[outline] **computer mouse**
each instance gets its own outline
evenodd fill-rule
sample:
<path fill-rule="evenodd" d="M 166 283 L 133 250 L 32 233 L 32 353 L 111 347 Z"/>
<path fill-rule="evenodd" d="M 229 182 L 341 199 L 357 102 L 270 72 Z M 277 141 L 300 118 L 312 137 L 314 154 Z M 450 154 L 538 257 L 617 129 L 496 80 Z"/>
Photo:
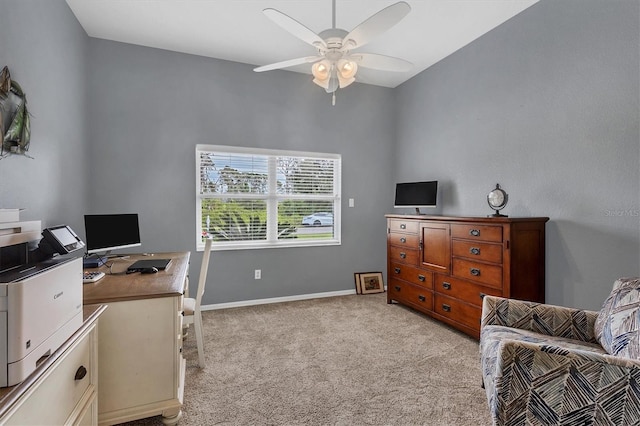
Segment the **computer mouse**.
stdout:
<path fill-rule="evenodd" d="M 159 270 L 155 267 L 150 267 L 148 268 L 144 268 L 140 270 L 141 274 L 146 274 L 157 273 L 158 271 Z"/>

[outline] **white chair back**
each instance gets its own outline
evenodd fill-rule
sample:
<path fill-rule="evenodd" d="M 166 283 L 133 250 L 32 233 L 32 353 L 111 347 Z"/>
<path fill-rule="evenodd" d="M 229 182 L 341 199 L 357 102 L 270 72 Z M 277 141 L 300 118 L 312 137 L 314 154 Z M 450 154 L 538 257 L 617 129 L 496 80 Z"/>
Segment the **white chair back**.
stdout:
<path fill-rule="evenodd" d="M 205 245 L 203 255 L 198 284 L 196 298 L 196 306 L 199 308 L 201 304 L 201 300 L 204 293 L 208 270 L 211 251 L 212 239 L 208 238 L 205 241 Z"/>

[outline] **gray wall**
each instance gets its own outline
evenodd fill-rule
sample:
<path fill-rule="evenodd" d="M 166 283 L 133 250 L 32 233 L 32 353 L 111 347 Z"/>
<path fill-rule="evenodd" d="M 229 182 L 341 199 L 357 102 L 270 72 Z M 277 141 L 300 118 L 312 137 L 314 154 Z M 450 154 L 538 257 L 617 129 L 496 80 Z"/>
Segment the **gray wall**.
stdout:
<path fill-rule="evenodd" d="M 640 11 L 637 1 L 544 0 L 395 90 L 356 84 L 338 93 L 338 106 L 330 108 L 330 99 L 305 76 L 284 71 L 254 74 L 252 66 L 87 38 L 63 0 L 1 0 L 0 5 L 0 66 L 7 64 L 27 93 L 33 118 L 31 158 L 13 157 L 0 160 L 0 207 L 25 207 L 24 219 L 42 219 L 46 225 L 66 223 L 82 232 L 82 214 L 109 211 L 140 212 L 144 251 L 189 250 L 193 252 L 192 276 L 197 276 L 201 253 L 195 253 L 195 144 L 208 143 L 341 153 L 343 157 L 343 245 L 336 247 L 215 252 L 205 300 L 206 304 L 351 289 L 353 271 L 385 270 L 384 213 L 392 211 L 393 182 L 402 180 L 437 179 L 443 183 L 441 214 L 487 215 L 486 193 L 499 181 L 511 195 L 506 213 L 513 216 L 542 215 L 550 217 L 547 234 L 547 301 L 565 305 L 598 308 L 617 276 L 640 274 L 640 155 L 638 57 Z M 263 269 L 263 280 L 253 281 L 253 269 Z M 356 198 L 356 208 L 346 208 L 347 198 Z M 93 162 L 91 171 L 83 165 L 85 158 Z"/>
<path fill-rule="evenodd" d="M 395 126 L 393 90 L 356 84 L 338 92 L 336 106 L 332 108 L 330 95 L 311 83 L 309 76 L 283 71 L 256 74 L 249 65 L 94 39 L 89 40 L 88 78 L 90 153 L 95 165 L 88 177 L 92 191 L 90 212 L 139 212 L 144 251 L 192 250 L 191 275 L 196 278 L 202 253 L 195 253 L 195 148 L 196 144 L 214 144 L 336 153 L 341 154 L 343 163 L 342 184 L 343 201 L 342 246 L 287 248 L 214 252 L 204 302 L 208 304 L 353 289 L 353 271 L 385 270 L 386 259 L 384 214 L 387 210 L 391 187 L 391 156 Z M 262 280 L 254 280 L 254 269 L 262 269 Z M 347 198 L 355 198 L 355 208 L 347 208 Z"/>
<path fill-rule="evenodd" d="M 42 220 L 45 227 L 65 223 L 78 230 L 83 227 L 82 217 L 84 208 L 87 204 L 86 183 L 87 170 L 85 164 L 87 141 L 87 132 L 85 116 L 85 52 L 88 38 L 72 13 L 63 1 L 42 1 L 30 0 L 16 1 L 0 0 L 0 67 L 8 66 L 12 76 L 21 86 L 27 95 L 28 107 L 31 114 L 31 146 L 28 153 L 33 159 L 17 155 L 0 159 L 0 208 L 24 208 L 20 218 L 27 220 Z"/>
<path fill-rule="evenodd" d="M 566 0 L 544 0 L 397 88 L 398 127 L 394 176 L 395 180 L 435 178 L 444 182 L 441 214 L 483 215 L 491 213 L 486 203 L 486 195 L 498 181 L 511 196 L 505 214 L 513 216 L 548 216 L 546 269 L 548 302 L 563 305 L 599 309 L 617 276 L 638 276 L 640 269 L 640 210 L 639 51 L 640 37 L 638 1 Z"/>

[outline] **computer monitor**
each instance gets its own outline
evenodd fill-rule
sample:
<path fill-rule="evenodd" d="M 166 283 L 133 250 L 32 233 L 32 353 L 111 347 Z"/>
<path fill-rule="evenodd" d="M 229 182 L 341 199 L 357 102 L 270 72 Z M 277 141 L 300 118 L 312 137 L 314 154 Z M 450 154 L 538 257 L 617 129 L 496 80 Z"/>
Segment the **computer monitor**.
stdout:
<path fill-rule="evenodd" d="M 419 182 L 397 183 L 395 196 L 394 207 L 397 208 L 415 208 L 417 214 L 420 214 L 420 207 L 437 207 L 437 197 L 438 181 L 425 181 L 423 182 Z"/>
<path fill-rule="evenodd" d="M 103 253 L 107 255 L 113 250 L 140 246 L 141 242 L 139 229 L 138 214 L 95 214 L 95 215 L 84 215 L 87 253 Z"/>

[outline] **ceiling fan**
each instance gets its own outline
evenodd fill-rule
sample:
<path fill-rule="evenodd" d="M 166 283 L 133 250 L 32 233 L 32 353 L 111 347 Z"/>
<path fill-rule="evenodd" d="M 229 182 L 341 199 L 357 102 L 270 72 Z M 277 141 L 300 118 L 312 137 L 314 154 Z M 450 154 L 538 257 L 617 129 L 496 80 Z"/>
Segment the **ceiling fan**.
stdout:
<path fill-rule="evenodd" d="M 333 103 L 335 106 L 335 93 L 338 88 L 344 88 L 354 82 L 358 67 L 387 71 L 403 72 L 410 70 L 413 65 L 405 60 L 380 54 L 352 52 L 366 44 L 375 37 L 391 28 L 407 15 L 411 9 L 408 3 L 401 1 L 384 8 L 361 23 L 350 32 L 336 28 L 336 0 L 332 0 L 332 27 L 317 34 L 291 17 L 275 9 L 269 8 L 263 10 L 264 14 L 288 32 L 317 49 L 317 55 L 304 57 L 275 63 L 255 68 L 254 72 L 260 72 L 291 67 L 307 63 L 313 64 L 311 68 L 314 83 L 324 88 L 327 93 L 333 94 Z"/>

